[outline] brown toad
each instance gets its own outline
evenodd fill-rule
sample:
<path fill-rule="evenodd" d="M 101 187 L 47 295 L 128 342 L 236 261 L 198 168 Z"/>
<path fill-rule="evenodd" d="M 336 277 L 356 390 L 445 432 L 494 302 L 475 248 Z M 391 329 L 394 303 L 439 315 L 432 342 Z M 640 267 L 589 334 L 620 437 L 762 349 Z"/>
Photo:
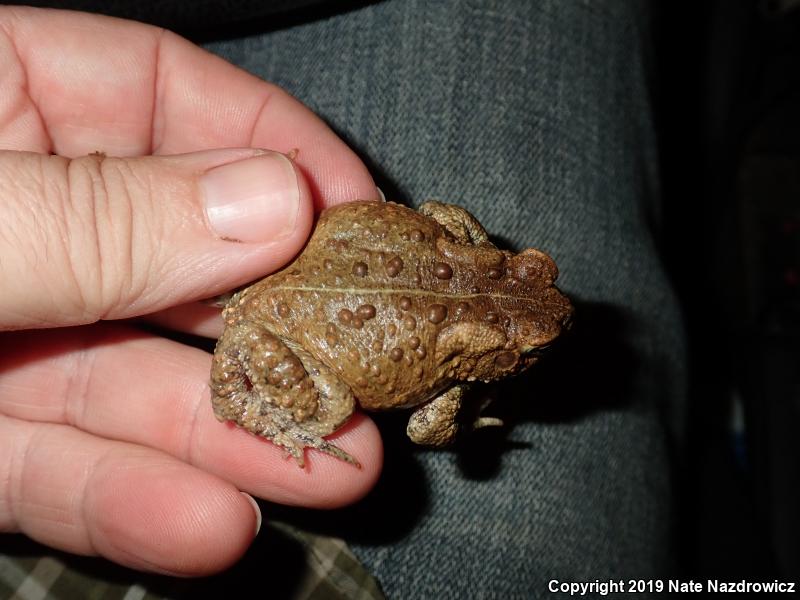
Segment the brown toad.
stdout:
<path fill-rule="evenodd" d="M 553 284 L 558 272 L 550 256 L 532 248 L 517 254 L 495 248 L 477 219 L 458 206 L 429 201 L 417 211 L 393 203 L 353 202 L 324 210 L 304 251 L 289 266 L 235 294 L 222 312 L 226 327 L 216 346 L 211 376 L 212 403 L 219 420 L 230 420 L 284 448 L 302 467 L 307 446 L 357 465 L 355 459 L 323 438 L 345 424 L 357 404 L 367 411 L 419 406 L 410 417 L 407 433 L 415 443 L 438 446 L 452 441 L 458 428 L 456 418 L 467 382 L 496 380 L 518 372 L 535 363 L 540 351 L 558 337 L 573 311 L 568 300 Z M 492 419 L 479 419 L 474 425 L 492 424 Z"/>

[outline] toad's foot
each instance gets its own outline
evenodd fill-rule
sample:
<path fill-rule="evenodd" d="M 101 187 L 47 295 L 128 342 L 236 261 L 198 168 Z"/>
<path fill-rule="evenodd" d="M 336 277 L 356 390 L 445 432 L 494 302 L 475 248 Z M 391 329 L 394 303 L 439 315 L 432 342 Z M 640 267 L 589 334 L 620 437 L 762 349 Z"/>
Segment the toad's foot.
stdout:
<path fill-rule="evenodd" d="M 336 430 L 345 423 L 354 410 L 355 401 L 349 388 L 328 368 L 305 351 L 288 341 L 283 340 L 264 327 L 248 322 L 241 322 L 227 327 L 216 347 L 211 376 L 212 402 L 216 416 L 221 420 L 231 420 L 254 434 L 264 437 L 283 448 L 303 467 L 305 448 L 313 448 L 355 465 L 360 466 L 354 458 L 323 438 Z"/>
<path fill-rule="evenodd" d="M 475 245 L 488 243 L 489 239 L 487 232 L 476 218 L 460 206 L 433 201 L 428 201 L 420 206 L 419 212 L 434 219 L 455 237 L 458 243 Z"/>
<path fill-rule="evenodd" d="M 468 385 L 462 384 L 455 386 L 422 406 L 411 415 L 407 428 L 407 435 L 415 443 L 428 446 L 445 446 L 455 441 L 459 428 L 458 420 L 462 407 L 464 396 L 469 389 Z M 481 403 L 478 416 L 471 424 L 471 430 L 487 427 L 503 426 L 503 422 L 499 418 L 479 416 L 484 408 L 489 404 L 490 400 L 486 400 Z"/>
<path fill-rule="evenodd" d="M 483 411 L 492 403 L 492 398 L 486 398 L 479 404 L 478 415 L 472 425 L 472 429 L 474 430 L 486 427 L 500 427 L 504 426 L 504 422 L 500 418 L 492 417 L 482 416 Z"/>
<path fill-rule="evenodd" d="M 285 410 L 273 406 L 254 397 L 241 425 L 250 432 L 268 439 L 285 450 L 289 456 L 293 457 L 301 468 L 305 466 L 304 455 L 305 448 L 312 448 L 354 465 L 360 468 L 360 463 L 352 456 L 320 436 L 315 434 L 288 418 Z"/>
<path fill-rule="evenodd" d="M 422 406 L 412 413 L 407 426 L 407 434 L 410 439 L 418 444 L 430 446 L 444 446 L 453 442 L 459 429 L 457 418 L 461 408 L 463 397 L 467 389 L 467 385 L 457 385 Z"/>

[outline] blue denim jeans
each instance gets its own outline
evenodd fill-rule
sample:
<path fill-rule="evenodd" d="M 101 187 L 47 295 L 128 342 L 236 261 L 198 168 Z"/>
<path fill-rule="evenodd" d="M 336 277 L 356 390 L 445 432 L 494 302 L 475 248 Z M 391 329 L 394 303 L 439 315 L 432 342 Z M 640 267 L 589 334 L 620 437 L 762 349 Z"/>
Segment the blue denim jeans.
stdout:
<path fill-rule="evenodd" d="M 684 341 L 679 310 L 658 256 L 659 188 L 652 116 L 648 93 L 648 16 L 638 2 L 409 0 L 387 0 L 251 37 L 208 44 L 211 50 L 292 92 L 321 116 L 364 157 L 387 196 L 414 205 L 429 197 L 459 203 L 474 213 L 498 242 L 518 249 L 532 245 L 551 254 L 560 268 L 560 287 L 574 299 L 577 310 L 573 332 L 534 373 L 496 389 L 495 413 L 505 417 L 510 427 L 502 432 L 479 432 L 452 451 L 415 450 L 402 440 L 403 425 L 387 417 L 387 465 L 377 491 L 356 507 L 317 517 L 327 531 L 343 537 L 392 598 L 529 598 L 547 595 L 549 582 L 663 577 L 669 569 L 673 489 L 669 460 L 679 444 L 685 389 Z"/>

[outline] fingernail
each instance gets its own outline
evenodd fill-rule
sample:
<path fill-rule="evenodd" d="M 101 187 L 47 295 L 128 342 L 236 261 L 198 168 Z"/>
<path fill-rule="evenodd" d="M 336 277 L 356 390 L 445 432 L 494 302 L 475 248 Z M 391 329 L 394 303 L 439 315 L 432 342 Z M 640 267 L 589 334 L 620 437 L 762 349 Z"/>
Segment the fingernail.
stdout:
<path fill-rule="evenodd" d="M 386 197 L 382 190 L 378 187 L 376 185 L 376 188 L 377 190 L 381 201 L 385 202 L 386 201 Z"/>
<path fill-rule="evenodd" d="M 266 242 L 278 240 L 289 236 L 294 229 L 299 211 L 300 193 L 296 174 L 290 160 L 280 153 L 268 152 L 260 155 L 214 168 L 206 172 L 199 180 L 204 194 L 206 215 L 212 228 L 222 238 L 244 242 Z"/>
<path fill-rule="evenodd" d="M 252 506 L 256 515 L 256 520 L 255 535 L 258 535 L 262 524 L 262 516 L 259 505 L 253 497 L 245 492 L 240 492 L 250 503 Z"/>

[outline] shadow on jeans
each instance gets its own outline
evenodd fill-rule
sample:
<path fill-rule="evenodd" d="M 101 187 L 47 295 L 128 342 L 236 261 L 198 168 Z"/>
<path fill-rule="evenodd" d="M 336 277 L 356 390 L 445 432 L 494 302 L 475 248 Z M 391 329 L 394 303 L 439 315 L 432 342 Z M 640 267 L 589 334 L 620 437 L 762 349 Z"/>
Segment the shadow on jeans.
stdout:
<path fill-rule="evenodd" d="M 572 299 L 575 310 L 571 329 L 545 354 L 538 364 L 520 376 L 477 389 L 479 403 L 488 396 L 492 400 L 483 415 L 500 417 L 505 426 L 480 429 L 461 440 L 457 447 L 460 468 L 466 477 L 484 480 L 494 477 L 502 466 L 504 452 L 531 446 L 514 440 L 514 424 L 530 422 L 542 424 L 573 423 L 600 411 L 624 409 L 633 402 L 632 378 L 642 366 L 630 340 L 634 320 L 621 308 L 607 304 L 583 302 Z"/>
<path fill-rule="evenodd" d="M 430 493 L 425 472 L 418 458 L 418 453 L 453 452 L 463 477 L 476 480 L 490 480 L 502 469 L 504 455 L 511 451 L 536 451 L 527 444 L 514 441 L 514 425 L 527 422 L 550 424 L 576 422 L 598 411 L 626 409 L 633 400 L 631 379 L 639 368 L 639 360 L 630 343 L 632 319 L 616 307 L 603 304 L 576 302 L 576 314 L 571 331 L 557 344 L 526 374 L 499 384 L 478 386 L 472 399 L 476 407 L 489 396 L 494 400 L 482 414 L 500 417 L 506 425 L 480 429 L 462 437 L 451 449 L 433 450 L 414 445 L 406 436 L 406 424 L 411 411 L 369 414 L 380 427 L 385 449 L 385 465 L 379 482 L 366 498 L 353 506 L 331 511 L 320 511 L 272 506 L 265 513 L 321 534 L 332 535 L 363 544 L 386 544 L 403 538 L 414 528 L 426 510 Z"/>

